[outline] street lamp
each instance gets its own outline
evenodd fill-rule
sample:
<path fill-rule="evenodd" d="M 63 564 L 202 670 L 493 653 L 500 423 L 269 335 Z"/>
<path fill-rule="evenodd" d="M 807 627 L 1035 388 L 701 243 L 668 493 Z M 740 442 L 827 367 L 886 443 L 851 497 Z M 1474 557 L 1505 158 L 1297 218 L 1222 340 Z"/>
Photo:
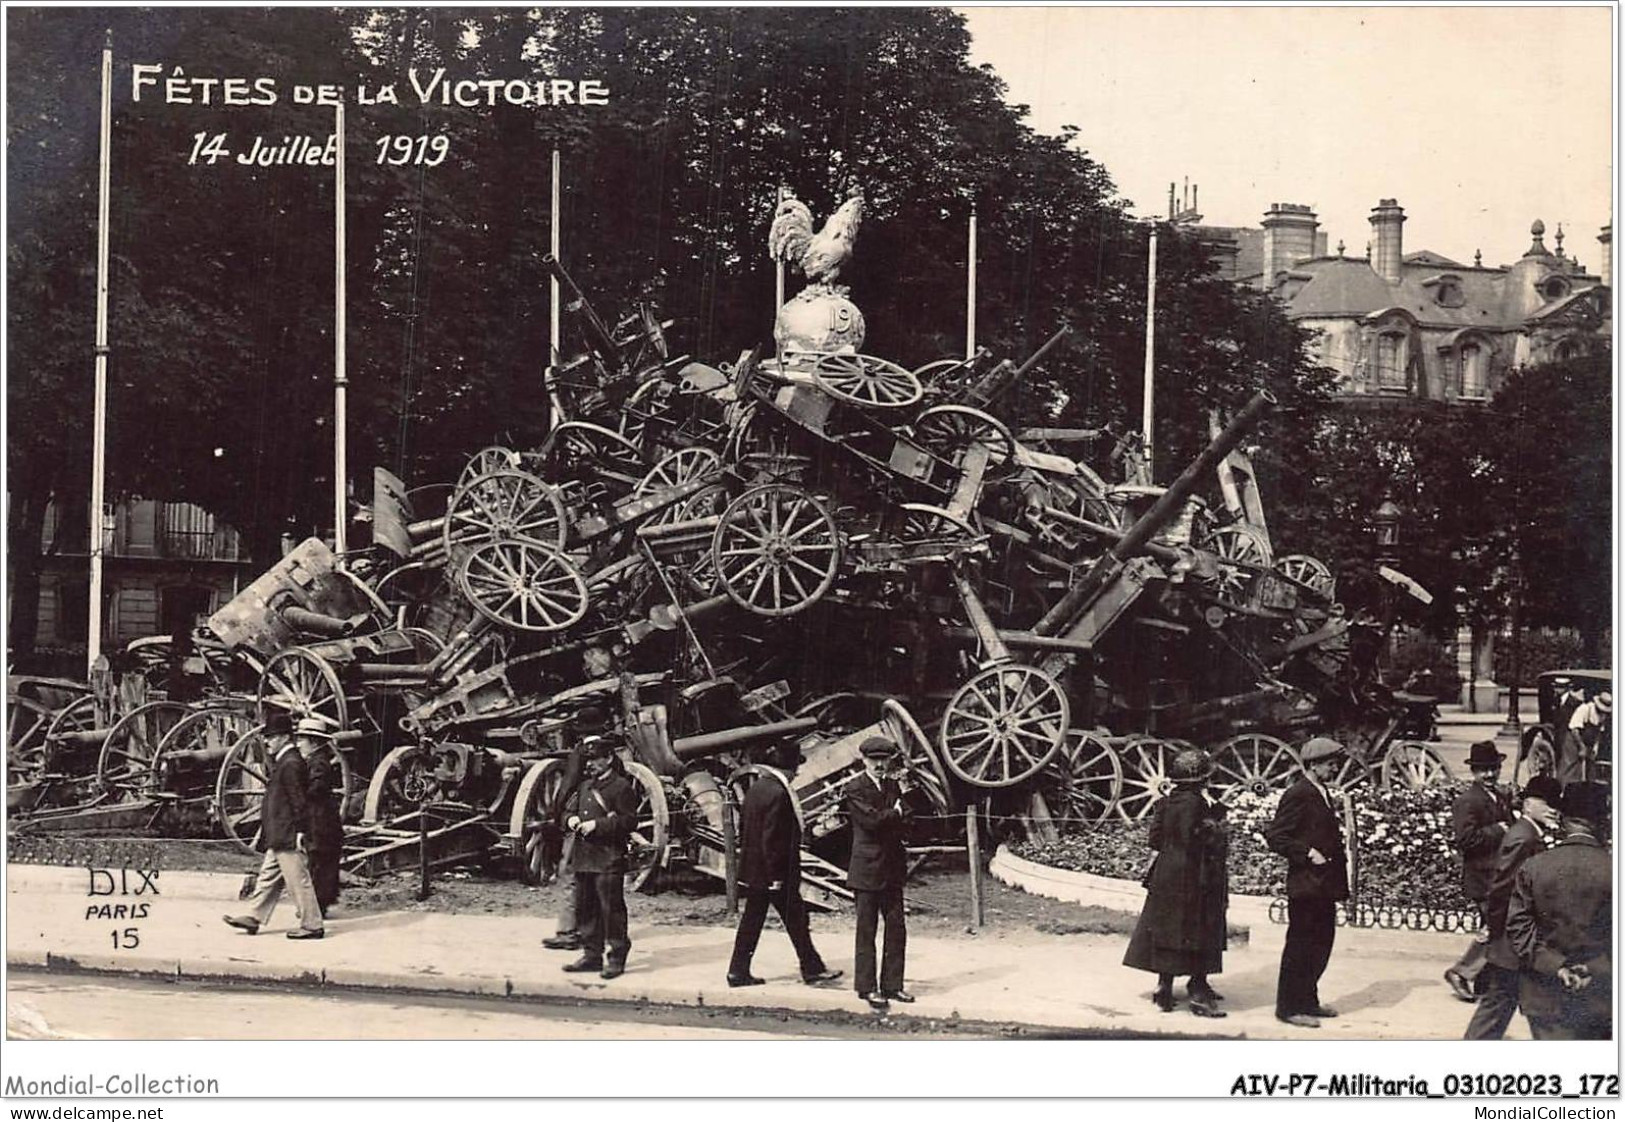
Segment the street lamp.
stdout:
<path fill-rule="evenodd" d="M 1386 498 L 1372 516 L 1371 520 L 1376 536 L 1379 553 L 1377 560 L 1380 565 L 1397 566 L 1398 562 L 1394 555 L 1397 551 L 1400 544 L 1400 522 L 1404 512 L 1391 498 Z"/>

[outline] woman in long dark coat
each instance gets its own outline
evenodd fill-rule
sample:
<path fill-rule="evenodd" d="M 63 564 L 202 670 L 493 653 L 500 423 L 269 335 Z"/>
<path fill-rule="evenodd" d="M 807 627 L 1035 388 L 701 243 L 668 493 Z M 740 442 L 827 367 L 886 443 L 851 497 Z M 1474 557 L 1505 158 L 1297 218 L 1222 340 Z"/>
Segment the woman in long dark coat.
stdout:
<path fill-rule="evenodd" d="M 1223 806 L 1209 800 L 1203 788 L 1212 771 L 1212 762 L 1200 749 L 1182 749 L 1168 768 L 1176 788 L 1155 806 L 1148 841 L 1158 855 L 1145 880 L 1148 896 L 1125 954 L 1124 965 L 1157 974 L 1159 983 L 1151 998 L 1165 1013 L 1176 1007 L 1172 989 L 1175 976 L 1187 976 L 1192 1012 L 1198 1016 L 1225 1017 L 1216 1003 L 1223 999 L 1209 986 L 1208 975 L 1221 972 L 1226 930 L 1228 829 Z"/>
<path fill-rule="evenodd" d="M 300 748 L 306 759 L 308 779 L 307 798 L 310 820 L 307 841 L 307 857 L 318 903 L 324 917 L 331 906 L 337 901 L 340 891 L 339 877 L 344 838 L 341 814 L 334 788 L 338 785 L 338 767 L 334 758 L 330 735 L 320 728 L 319 721 L 301 721 L 298 733 Z"/>

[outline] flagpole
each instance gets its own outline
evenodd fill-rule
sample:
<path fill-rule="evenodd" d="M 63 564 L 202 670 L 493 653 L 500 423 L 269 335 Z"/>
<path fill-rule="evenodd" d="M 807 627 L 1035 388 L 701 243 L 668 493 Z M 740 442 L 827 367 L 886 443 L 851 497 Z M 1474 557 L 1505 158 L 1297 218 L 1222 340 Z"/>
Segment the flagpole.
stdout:
<path fill-rule="evenodd" d="M 550 433 L 560 422 L 561 403 L 556 384 L 557 368 L 561 358 L 561 284 L 556 274 L 550 279 L 550 318 L 549 357 L 546 378 L 546 390 L 549 398 L 548 429 Z M 557 147 L 552 150 L 551 169 L 550 252 L 554 262 L 561 262 L 561 152 Z"/>
<path fill-rule="evenodd" d="M 1142 433 L 1144 461 L 1147 482 L 1154 482 L 1153 436 L 1154 364 L 1154 330 L 1157 250 L 1157 228 L 1153 222 L 1150 229 L 1147 292 Z"/>
<path fill-rule="evenodd" d="M 775 279 L 775 326 L 777 323 L 777 315 L 784 305 L 785 267 L 783 258 L 775 255 L 774 259 Z M 782 183 L 778 186 L 774 214 L 776 218 L 778 205 L 782 204 L 788 193 L 787 187 Z"/>
<path fill-rule="evenodd" d="M 978 251 L 977 244 L 977 214 L 974 205 L 970 213 L 968 229 L 968 243 L 966 333 L 965 355 L 967 362 L 974 358 L 976 351 L 976 280 Z"/>
<path fill-rule="evenodd" d="M 347 498 L 346 331 L 345 185 L 345 142 L 344 107 L 342 103 L 335 107 L 336 152 L 335 199 L 335 313 L 334 424 L 334 550 L 341 558 L 346 551 Z"/>
<path fill-rule="evenodd" d="M 111 120 L 112 31 L 108 29 L 102 54 L 97 269 L 97 297 L 94 356 L 93 459 L 89 518 L 89 545 L 90 577 L 87 652 L 87 667 L 93 671 L 101 653 L 103 560 L 105 544 L 104 515 L 104 495 L 108 337 L 110 202 L 110 144 Z"/>

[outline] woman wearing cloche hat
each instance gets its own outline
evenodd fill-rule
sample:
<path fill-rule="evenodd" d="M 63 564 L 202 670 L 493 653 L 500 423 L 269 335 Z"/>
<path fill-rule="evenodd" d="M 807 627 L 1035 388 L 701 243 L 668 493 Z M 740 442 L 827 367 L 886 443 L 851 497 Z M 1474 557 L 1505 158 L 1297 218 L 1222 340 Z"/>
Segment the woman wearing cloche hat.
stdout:
<path fill-rule="evenodd" d="M 1211 759 L 1200 748 L 1179 749 L 1168 766 L 1175 789 L 1155 805 L 1148 839 L 1157 856 L 1145 879 L 1147 898 L 1124 957 L 1127 966 L 1157 974 L 1159 981 L 1151 999 L 1166 1013 L 1174 1009 L 1173 983 L 1175 976 L 1187 976 L 1191 1012 L 1204 1017 L 1225 1017 L 1217 1004 L 1221 998 L 1208 983 L 1208 975 L 1221 972 L 1226 929 L 1228 833 L 1224 807 L 1210 798 L 1204 788 L 1214 769 Z"/>

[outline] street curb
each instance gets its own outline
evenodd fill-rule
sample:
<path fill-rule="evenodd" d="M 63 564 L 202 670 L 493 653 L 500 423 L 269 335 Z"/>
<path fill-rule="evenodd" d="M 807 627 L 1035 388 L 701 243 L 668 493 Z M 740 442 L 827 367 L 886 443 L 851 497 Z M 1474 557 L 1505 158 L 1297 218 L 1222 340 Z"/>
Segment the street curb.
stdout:
<path fill-rule="evenodd" d="M 707 1001 L 703 992 L 686 996 L 622 990 L 610 992 L 611 983 L 553 983 L 335 968 L 316 973 L 306 968 L 273 963 L 231 964 L 91 955 L 7 954 L 7 967 L 56 974 L 135 977 L 160 980 L 270 985 L 316 991 L 381 992 L 405 996 L 461 996 L 501 1002 L 584 1005 L 608 1004 L 624 1007 L 701 1010 L 754 1017 L 824 1017 L 860 1024 L 881 1019 L 903 1036 L 913 1029 L 950 1027 L 960 1032 L 1001 1036 L 1058 1034 L 1215 1039 L 1247 1039 L 1246 1032 L 1181 1033 L 1153 1020 L 1149 1016 L 1121 1015 L 1121 1023 L 1085 1024 L 1015 1020 L 979 1006 L 942 1013 L 893 1011 L 881 1017 L 858 1008 L 785 1001 L 782 990 L 775 1001 Z"/>

